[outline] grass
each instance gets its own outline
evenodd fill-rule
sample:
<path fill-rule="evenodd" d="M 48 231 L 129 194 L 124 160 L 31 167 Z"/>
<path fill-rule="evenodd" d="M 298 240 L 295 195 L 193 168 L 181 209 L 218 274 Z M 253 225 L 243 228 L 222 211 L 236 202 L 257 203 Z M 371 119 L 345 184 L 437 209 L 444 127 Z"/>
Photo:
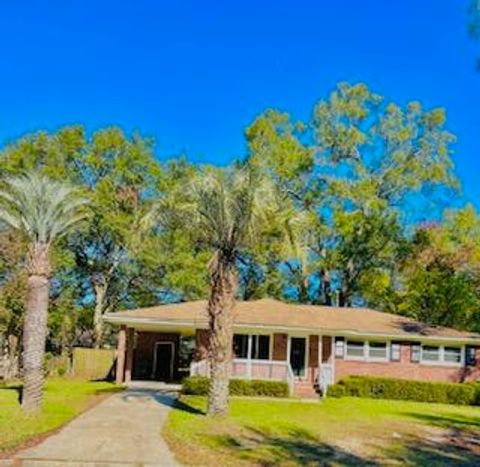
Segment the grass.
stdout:
<path fill-rule="evenodd" d="M 93 382 L 70 379 L 57 379 L 48 379 L 45 388 L 45 398 L 42 412 L 34 416 L 25 415 L 21 410 L 19 402 L 20 384 L 13 384 L 0 386 L 0 452 L 9 450 L 39 436 L 55 429 L 66 423 L 91 405 L 103 395 L 120 390 L 111 383 L 103 382 Z"/>
<path fill-rule="evenodd" d="M 232 398 L 230 416 L 218 421 L 204 417 L 205 398 L 185 395 L 170 413 L 163 435 L 181 463 L 188 465 L 381 465 L 387 463 L 395 465 L 480 465 L 480 408 L 411 402 L 351 398 L 329 399 L 324 402 L 306 402 L 291 400 L 285 401 Z"/>

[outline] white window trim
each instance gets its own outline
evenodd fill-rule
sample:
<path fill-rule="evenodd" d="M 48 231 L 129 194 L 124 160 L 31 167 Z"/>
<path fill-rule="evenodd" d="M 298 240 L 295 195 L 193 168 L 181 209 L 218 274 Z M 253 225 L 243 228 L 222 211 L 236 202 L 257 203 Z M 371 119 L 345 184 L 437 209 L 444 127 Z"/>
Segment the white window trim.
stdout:
<path fill-rule="evenodd" d="M 247 358 L 241 358 L 232 356 L 234 360 L 242 360 L 247 361 L 245 360 L 258 361 L 271 361 L 273 354 L 273 338 L 274 338 L 273 334 L 240 333 L 234 333 L 234 335 L 247 335 Z M 269 336 L 269 350 L 268 359 L 257 359 L 251 358 L 251 354 L 253 346 L 253 335 L 260 336 Z M 258 340 L 257 343 L 258 346 Z"/>
<path fill-rule="evenodd" d="M 439 347 L 439 360 L 427 360 L 423 359 L 423 350 L 424 344 L 421 344 L 420 359 L 419 363 L 423 365 L 430 366 L 452 367 L 456 368 L 465 366 L 465 346 L 445 345 L 425 344 L 425 346 L 430 347 Z M 450 362 L 444 360 L 444 351 L 445 347 L 455 347 L 460 348 L 460 362 Z"/>
<path fill-rule="evenodd" d="M 400 342 L 396 341 L 389 341 L 388 344 L 388 360 L 392 363 L 400 363 L 402 359 L 402 345 Z M 392 356 L 392 350 L 393 344 L 395 344 L 399 346 L 399 354 L 398 359 L 393 359 Z"/>
<path fill-rule="evenodd" d="M 385 343 L 385 353 L 386 351 L 385 357 L 370 357 L 369 353 L 370 345 L 370 341 L 366 341 L 366 355 L 367 361 L 372 362 L 390 362 L 390 349 L 391 343 L 388 341 L 371 341 L 374 342 L 378 342 Z"/>
<path fill-rule="evenodd" d="M 390 362 L 390 341 L 369 341 L 367 340 L 363 341 L 363 356 L 356 356 L 348 355 L 348 342 L 358 342 L 358 340 L 354 340 L 344 339 L 344 360 L 351 361 L 376 362 L 384 363 L 386 362 Z M 386 355 L 384 358 L 380 357 L 369 357 L 369 342 L 381 342 L 386 344 Z"/>
<path fill-rule="evenodd" d="M 353 356 L 348 354 L 348 346 L 349 342 L 359 342 L 359 340 L 351 339 L 352 340 L 346 339 L 344 341 L 344 359 L 346 360 L 359 361 L 366 361 L 367 354 L 366 349 L 366 342 L 368 341 L 363 341 L 363 355 L 361 356 Z"/>

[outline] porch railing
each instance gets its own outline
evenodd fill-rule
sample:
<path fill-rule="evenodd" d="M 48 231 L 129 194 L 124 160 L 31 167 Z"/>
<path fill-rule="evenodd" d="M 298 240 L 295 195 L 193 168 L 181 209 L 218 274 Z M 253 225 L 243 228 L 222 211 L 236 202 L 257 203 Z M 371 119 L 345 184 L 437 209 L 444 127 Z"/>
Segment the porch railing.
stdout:
<path fill-rule="evenodd" d="M 246 379 L 258 379 L 269 380 L 286 381 L 289 387 L 290 393 L 292 393 L 294 384 L 294 375 L 289 363 L 285 361 L 249 359 L 235 359 L 232 361 L 231 374 L 231 378 Z M 192 362 L 190 368 L 190 376 L 202 376 L 209 377 L 210 373 L 209 364 L 207 360 L 200 360 L 202 361 Z"/>

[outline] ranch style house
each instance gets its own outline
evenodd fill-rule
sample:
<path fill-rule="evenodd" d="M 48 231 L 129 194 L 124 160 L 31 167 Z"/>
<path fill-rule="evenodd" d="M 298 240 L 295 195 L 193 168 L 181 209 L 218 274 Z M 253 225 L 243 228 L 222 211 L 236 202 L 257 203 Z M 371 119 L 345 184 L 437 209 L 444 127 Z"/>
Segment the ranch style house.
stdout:
<path fill-rule="evenodd" d="M 363 308 L 347 308 L 292 304 L 271 299 L 237 302 L 234 312 L 233 356 L 231 378 L 282 380 L 287 382 L 292 393 L 300 397 L 311 397 L 326 390 L 327 386 L 349 375 L 366 375 L 430 381 L 462 382 L 480 379 L 480 335 L 438 326 L 428 326 L 405 317 Z M 116 371 L 117 383 L 146 379 L 176 381 L 187 375 L 208 375 L 207 353 L 208 335 L 207 301 L 193 301 L 111 313 L 105 315 L 105 321 L 119 326 Z"/>

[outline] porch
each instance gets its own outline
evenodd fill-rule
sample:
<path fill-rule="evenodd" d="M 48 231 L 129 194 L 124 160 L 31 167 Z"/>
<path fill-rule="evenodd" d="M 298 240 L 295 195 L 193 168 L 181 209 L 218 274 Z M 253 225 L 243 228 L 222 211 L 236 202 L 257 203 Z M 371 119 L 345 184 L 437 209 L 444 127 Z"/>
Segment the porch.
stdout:
<path fill-rule="evenodd" d="M 320 390 L 323 394 L 328 385 L 334 382 L 334 338 L 330 336 L 280 333 L 261 334 L 244 329 L 235 329 L 233 343 L 233 359 L 231 369 L 231 378 L 285 381 L 289 386 L 291 393 L 303 397 L 315 397 Z M 164 329 L 138 329 L 121 326 L 118 339 L 116 374 L 117 383 L 129 383 L 133 380 L 147 380 L 171 382 L 179 381 L 185 376 L 208 376 L 210 372 L 207 361 L 208 334 L 206 329 L 184 329 L 180 330 Z"/>

